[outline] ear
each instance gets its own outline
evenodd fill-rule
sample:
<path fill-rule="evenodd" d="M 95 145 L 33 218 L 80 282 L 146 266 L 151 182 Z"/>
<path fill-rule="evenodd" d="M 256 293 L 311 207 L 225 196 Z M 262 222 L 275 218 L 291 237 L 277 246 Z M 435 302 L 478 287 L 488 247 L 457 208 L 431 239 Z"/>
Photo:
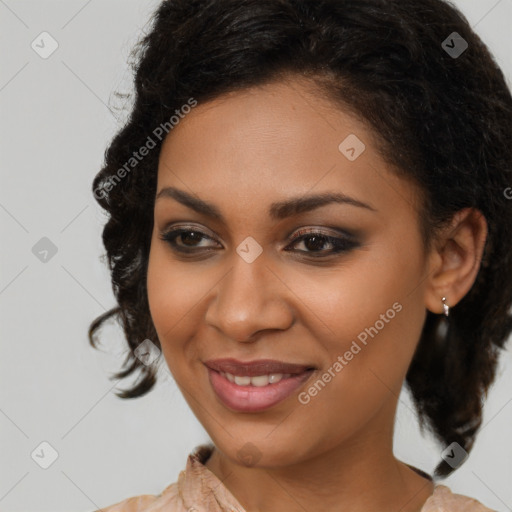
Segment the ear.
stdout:
<path fill-rule="evenodd" d="M 488 231 L 487 223 L 484 216 L 479 210 L 472 208 L 466 208 L 457 212 L 452 219 L 450 225 L 442 230 L 436 239 L 429 255 L 429 264 L 427 284 L 425 288 L 425 305 L 432 313 L 443 313 L 442 297 L 446 297 L 446 303 L 451 307 L 455 306 L 467 293 L 471 288 L 479 271 Z"/>

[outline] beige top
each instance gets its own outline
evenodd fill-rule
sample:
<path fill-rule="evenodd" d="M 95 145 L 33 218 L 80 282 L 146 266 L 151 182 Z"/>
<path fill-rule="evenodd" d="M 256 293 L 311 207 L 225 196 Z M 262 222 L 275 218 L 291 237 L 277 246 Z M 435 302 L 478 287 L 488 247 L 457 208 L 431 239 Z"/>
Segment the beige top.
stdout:
<path fill-rule="evenodd" d="M 213 447 L 211 443 L 197 446 L 188 457 L 186 469 L 179 474 L 178 481 L 171 484 L 164 489 L 160 495 L 142 495 L 126 499 L 118 503 L 93 512 L 246 512 L 240 504 L 214 473 L 209 470 L 204 464 L 211 454 Z M 440 484 L 435 484 L 434 491 L 422 507 L 421 512 L 496 512 L 482 505 L 479 501 L 463 495 L 452 493 L 448 487 Z M 429 476 L 419 470 L 412 468 L 425 476 Z"/>

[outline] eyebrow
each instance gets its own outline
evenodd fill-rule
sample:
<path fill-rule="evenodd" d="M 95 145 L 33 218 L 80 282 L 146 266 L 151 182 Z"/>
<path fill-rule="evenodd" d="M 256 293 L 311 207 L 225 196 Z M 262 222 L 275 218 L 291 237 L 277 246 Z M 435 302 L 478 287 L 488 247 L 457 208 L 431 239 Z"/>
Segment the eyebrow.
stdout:
<path fill-rule="evenodd" d="M 341 193 L 321 193 L 314 195 L 304 196 L 292 198 L 277 202 L 272 203 L 269 209 L 269 216 L 275 220 L 280 220 L 333 203 L 344 204 L 367 209 L 376 212 L 378 211 L 368 204 L 356 199 Z M 199 213 L 225 223 L 224 217 L 216 206 L 175 187 L 165 187 L 159 191 L 154 201 L 164 197 L 174 199 L 185 206 Z"/>

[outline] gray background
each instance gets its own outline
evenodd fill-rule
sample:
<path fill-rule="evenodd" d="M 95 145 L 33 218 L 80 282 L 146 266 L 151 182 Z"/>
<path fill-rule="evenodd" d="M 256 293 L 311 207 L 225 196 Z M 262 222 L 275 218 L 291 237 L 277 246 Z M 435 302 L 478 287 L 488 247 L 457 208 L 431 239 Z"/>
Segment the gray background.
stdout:
<path fill-rule="evenodd" d="M 116 110 L 115 90 L 128 91 L 132 80 L 126 64 L 128 54 L 158 2 L 145 0 L 33 1 L 0 0 L 0 47 L 3 51 L 0 72 L 0 146 L 1 154 L 0 225 L 3 234 L 0 273 L 1 338 L 0 377 L 0 511 L 90 511 L 138 494 L 157 494 L 177 478 L 191 449 L 209 438 L 188 407 L 165 367 L 161 366 L 161 381 L 149 395 L 135 400 L 120 400 L 113 393 L 116 382 L 107 377 L 119 368 L 124 347 L 120 329 L 113 325 L 103 330 L 104 353 L 89 347 L 86 334 L 90 320 L 114 305 L 107 268 L 99 259 L 103 252 L 101 232 L 105 217 L 91 194 L 91 182 L 102 163 L 104 149 L 126 114 Z M 470 495 L 498 511 L 512 510 L 512 350 L 510 342 L 485 408 L 484 427 L 469 459 L 455 474 L 442 482 L 455 492 Z M 512 0 L 461 0 L 456 2 L 491 49 L 510 82 L 512 72 L 510 27 L 512 20 Z M 439 458 L 442 448 L 420 434 L 408 395 L 404 389 L 400 398 L 395 437 L 395 453 L 400 459 L 430 472 Z M 48 59 L 42 59 L 30 46 L 42 31 L 48 31 L 60 46 Z M 31 250 L 42 237 L 48 237 L 58 250 L 45 264 Z M 51 452 L 39 446 L 45 440 L 58 452 L 58 459 L 47 469 L 42 469 L 30 455 L 37 449 L 41 461 Z M 439 34 L 440 43 L 449 34 Z"/>

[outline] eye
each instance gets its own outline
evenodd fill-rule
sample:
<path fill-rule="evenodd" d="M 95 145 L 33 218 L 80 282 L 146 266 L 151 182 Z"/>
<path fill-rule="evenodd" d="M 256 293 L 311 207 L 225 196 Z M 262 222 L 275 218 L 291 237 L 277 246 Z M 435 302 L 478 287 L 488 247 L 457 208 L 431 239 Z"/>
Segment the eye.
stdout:
<path fill-rule="evenodd" d="M 172 229 L 161 234 L 160 239 L 168 243 L 173 250 L 184 253 L 191 253 L 198 252 L 194 249 L 200 249 L 206 247 L 198 245 L 198 242 L 205 240 L 214 240 L 204 233 L 192 227 L 182 227 L 180 228 Z M 181 243 L 177 242 L 181 239 Z"/>
<path fill-rule="evenodd" d="M 348 251 L 358 246 L 358 242 L 352 238 L 347 236 L 342 237 L 338 237 L 323 233 L 315 229 L 304 229 L 298 231 L 296 235 L 293 239 L 291 246 L 299 244 L 303 244 L 306 250 L 296 250 L 295 252 L 310 254 L 314 257 L 325 257 L 330 255 Z M 320 250 L 327 245 L 331 246 L 331 250 Z"/>

